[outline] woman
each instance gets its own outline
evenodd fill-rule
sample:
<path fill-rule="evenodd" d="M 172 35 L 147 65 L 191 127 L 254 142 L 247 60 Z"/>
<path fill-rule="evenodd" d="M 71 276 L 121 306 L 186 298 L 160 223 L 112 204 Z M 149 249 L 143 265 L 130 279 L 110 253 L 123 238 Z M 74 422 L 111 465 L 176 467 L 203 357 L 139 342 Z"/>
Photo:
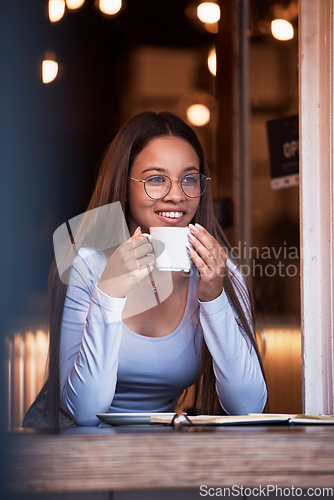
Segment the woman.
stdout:
<path fill-rule="evenodd" d="M 120 201 L 131 236 L 115 250 L 104 252 L 81 247 L 73 264 L 68 287 L 60 282 L 57 269 L 54 265 L 50 276 L 51 320 L 50 330 L 49 379 L 42 392 L 48 392 L 52 425 L 57 426 L 59 407 L 62 416 L 68 415 L 77 425 L 99 425 L 96 413 L 137 411 L 148 412 L 174 411 L 183 390 L 195 384 L 197 388 L 193 411 L 201 413 L 224 412 L 230 414 L 242 414 L 262 411 L 266 401 L 266 387 L 254 332 L 254 319 L 250 293 L 232 257 L 227 243 L 213 211 L 208 167 L 200 144 L 194 131 L 180 119 L 171 113 L 144 112 L 134 117 L 125 124 L 111 143 L 105 155 L 88 211 Z M 156 290 L 163 295 L 167 284 L 166 273 L 158 271 L 154 264 L 152 245 L 143 234 L 153 226 L 190 227 L 189 252 L 195 273 L 172 273 L 172 293 L 163 301 L 154 302 L 154 307 L 138 308 L 138 303 L 151 304 Z M 192 193 L 188 186 L 196 183 L 198 191 Z"/>

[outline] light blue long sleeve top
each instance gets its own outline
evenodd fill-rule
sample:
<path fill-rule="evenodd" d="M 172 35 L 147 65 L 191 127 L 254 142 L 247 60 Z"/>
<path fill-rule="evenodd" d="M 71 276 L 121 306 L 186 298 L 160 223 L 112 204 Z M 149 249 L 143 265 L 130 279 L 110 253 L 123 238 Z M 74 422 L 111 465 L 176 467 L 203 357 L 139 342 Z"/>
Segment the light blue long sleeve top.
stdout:
<path fill-rule="evenodd" d="M 107 261 L 106 257 L 102 252 L 80 249 L 72 269 L 63 312 L 60 346 L 60 381 L 61 405 L 65 411 L 71 414 L 78 425 L 94 426 L 100 423 L 96 413 L 115 412 L 173 412 L 184 389 L 198 381 L 199 373 L 201 345 L 203 336 L 212 356 L 218 396 L 221 405 L 227 414 L 243 414 L 263 411 L 267 396 L 266 386 L 255 350 L 239 328 L 236 315 L 224 291 L 214 301 L 202 302 L 198 299 L 198 272 L 191 272 L 186 308 L 181 322 L 173 332 L 163 337 L 149 337 L 134 332 L 128 328 L 121 318 L 126 298 L 111 298 L 96 287 Z M 229 272 L 240 273 L 234 265 L 228 261 Z M 241 298 L 246 314 L 248 305 Z"/>

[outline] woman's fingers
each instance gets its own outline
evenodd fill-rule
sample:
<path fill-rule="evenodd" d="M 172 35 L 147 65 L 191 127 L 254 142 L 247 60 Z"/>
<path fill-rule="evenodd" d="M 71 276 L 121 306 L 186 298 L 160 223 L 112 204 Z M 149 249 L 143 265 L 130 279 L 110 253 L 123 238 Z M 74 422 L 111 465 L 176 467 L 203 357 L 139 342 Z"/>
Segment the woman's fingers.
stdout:
<path fill-rule="evenodd" d="M 148 241 L 146 237 L 141 237 L 139 238 L 134 238 L 136 239 L 132 241 L 132 250 L 137 257 L 140 258 L 147 254 L 153 254 L 153 248 L 152 243 Z M 131 249 L 128 250 L 131 251 Z"/>
<path fill-rule="evenodd" d="M 191 232 L 189 239 L 190 242 L 198 254 L 209 267 L 216 264 L 221 264 L 221 262 L 226 260 L 226 254 L 223 249 L 218 243 L 212 235 L 205 230 L 202 226 L 196 227 L 192 225 L 189 225 Z"/>
<path fill-rule="evenodd" d="M 129 259 L 131 260 L 135 259 L 135 266 L 137 269 L 141 269 L 154 262 L 153 251 L 152 244 L 148 241 L 146 237 L 142 236 L 143 237 L 138 237 L 132 240 L 133 248 L 129 250 Z"/>
<path fill-rule="evenodd" d="M 214 244 L 218 244 L 215 238 L 202 226 L 197 223 L 194 225 L 189 223 L 189 227 L 192 234 L 196 235 L 196 238 L 204 244 L 204 246 L 208 247 L 212 247 L 216 245 Z"/>
<path fill-rule="evenodd" d="M 209 268 L 202 258 L 198 253 L 196 249 L 192 249 L 188 247 L 188 252 L 191 258 L 198 270 L 201 276 L 203 276 Z"/>
<path fill-rule="evenodd" d="M 148 266 L 153 266 L 154 262 L 154 257 L 151 255 L 146 255 L 139 259 L 136 259 L 136 269 L 140 270 Z"/>
<path fill-rule="evenodd" d="M 121 259 L 128 271 L 132 271 L 143 267 L 154 260 L 153 253 L 153 249 L 152 245 L 146 237 L 140 235 L 136 237 L 133 236 L 119 247 L 118 251 L 120 255 Z M 146 258 L 143 260 L 144 257 L 148 257 Z"/>
<path fill-rule="evenodd" d="M 148 239 L 143 235 L 138 235 L 137 237 L 133 236 L 121 245 L 124 249 L 130 251 L 136 249 L 137 249 L 143 246 L 153 251 L 153 249 L 152 245 Z"/>
<path fill-rule="evenodd" d="M 153 270 L 154 258 L 152 254 L 153 251 L 151 243 L 143 236 L 139 236 L 131 238 L 121 245 L 110 257 L 99 281 L 99 285 L 104 292 L 113 297 L 124 297 L 130 289 L 139 282 Z"/>
<path fill-rule="evenodd" d="M 215 299 L 221 293 L 225 271 L 227 256 L 224 250 L 212 235 L 198 224 L 195 226 L 190 224 L 189 226 L 191 233 L 189 238 L 192 248 L 188 250 L 191 258 L 199 272 L 201 279 L 199 290 L 199 298 L 206 301 Z"/>
<path fill-rule="evenodd" d="M 138 284 L 144 278 L 150 274 L 153 270 L 154 263 L 149 263 L 137 271 L 136 272 L 136 283 Z"/>
<path fill-rule="evenodd" d="M 213 264 L 211 263 L 215 260 L 214 253 L 214 249 L 205 247 L 201 242 L 194 237 L 195 236 L 189 235 L 189 240 L 191 244 L 196 251 L 198 255 L 203 261 L 205 263 L 208 265 Z"/>

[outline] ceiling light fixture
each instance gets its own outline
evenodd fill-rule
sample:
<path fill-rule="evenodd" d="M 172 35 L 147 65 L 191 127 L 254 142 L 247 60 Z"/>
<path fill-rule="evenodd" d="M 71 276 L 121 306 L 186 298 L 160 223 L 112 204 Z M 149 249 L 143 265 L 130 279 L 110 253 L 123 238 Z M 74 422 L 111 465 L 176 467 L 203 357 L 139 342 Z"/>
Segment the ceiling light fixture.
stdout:
<path fill-rule="evenodd" d="M 121 10 L 122 6 L 122 0 L 99 0 L 99 8 L 102 13 L 108 15 L 114 15 L 118 13 Z"/>
<path fill-rule="evenodd" d="M 294 29 L 292 25 L 289 21 L 282 19 L 276 19 L 271 22 L 271 32 L 274 37 L 278 40 L 283 41 L 285 41 L 293 39 L 294 35 Z"/>
<path fill-rule="evenodd" d="M 66 5 L 68 9 L 73 10 L 79 9 L 84 4 L 85 0 L 66 0 Z"/>
<path fill-rule="evenodd" d="M 50 58 L 54 56 L 47 56 L 45 57 L 47 58 L 42 61 L 42 82 L 45 84 L 52 83 L 50 82 L 54 81 L 57 76 L 58 72 L 58 63 L 54 58 Z"/>
<path fill-rule="evenodd" d="M 48 5 L 48 10 L 49 20 L 52 22 L 58 22 L 64 16 L 65 10 L 65 0 L 49 0 Z"/>
<path fill-rule="evenodd" d="M 196 126 L 203 126 L 209 123 L 210 119 L 210 112 L 209 108 L 205 105 L 201 104 L 194 104 L 190 106 L 189 106 L 186 111 L 188 121 L 193 125 Z"/>
<path fill-rule="evenodd" d="M 219 5 L 213 2 L 204 2 L 200 4 L 199 4 L 197 8 L 197 15 L 200 21 L 204 23 L 212 24 L 218 22 L 220 18 L 220 9 Z"/>

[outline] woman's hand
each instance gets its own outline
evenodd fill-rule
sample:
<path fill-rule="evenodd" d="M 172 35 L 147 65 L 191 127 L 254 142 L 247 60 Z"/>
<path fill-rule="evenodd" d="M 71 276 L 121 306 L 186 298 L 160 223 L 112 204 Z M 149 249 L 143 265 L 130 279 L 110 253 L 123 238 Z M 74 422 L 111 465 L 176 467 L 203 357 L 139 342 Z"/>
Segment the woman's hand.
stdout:
<path fill-rule="evenodd" d="M 97 285 L 100 290 L 112 297 L 119 298 L 124 297 L 131 288 L 139 282 L 152 271 L 154 262 L 153 251 L 153 247 L 146 237 L 142 235 L 140 227 L 138 227 L 131 238 L 118 247 L 116 251 L 111 255 Z"/>
<path fill-rule="evenodd" d="M 227 256 L 224 250 L 216 240 L 205 228 L 198 224 L 195 225 L 189 224 L 190 231 L 189 240 L 194 250 L 188 249 L 189 255 L 196 266 L 200 274 L 199 299 L 204 302 L 213 300 L 219 296 L 223 289 L 223 280 L 225 272 Z"/>

